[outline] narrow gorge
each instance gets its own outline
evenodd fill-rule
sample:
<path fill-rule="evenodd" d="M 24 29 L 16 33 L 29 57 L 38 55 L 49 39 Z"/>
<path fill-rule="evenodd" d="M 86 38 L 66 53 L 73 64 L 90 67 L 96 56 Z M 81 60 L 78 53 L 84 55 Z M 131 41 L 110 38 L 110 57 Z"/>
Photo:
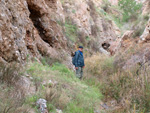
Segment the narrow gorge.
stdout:
<path fill-rule="evenodd" d="M 150 21 L 149 17 L 150 13 L 150 0 L 66 0 L 0 0 L 0 91 L 0 113 L 66 113 L 125 113 L 129 112 L 138 113 L 146 113 L 150 112 L 150 46 Z M 71 54 L 75 52 L 78 46 L 84 46 L 85 65 L 83 81 L 78 80 L 75 76 L 75 70 L 72 61 Z M 40 111 L 41 105 L 40 101 L 45 103 L 45 111 Z"/>

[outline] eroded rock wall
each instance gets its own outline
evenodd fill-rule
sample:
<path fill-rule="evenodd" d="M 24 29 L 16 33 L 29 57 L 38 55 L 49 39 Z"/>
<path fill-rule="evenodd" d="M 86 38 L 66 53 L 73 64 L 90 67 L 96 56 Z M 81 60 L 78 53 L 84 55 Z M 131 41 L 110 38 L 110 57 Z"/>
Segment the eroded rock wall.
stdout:
<path fill-rule="evenodd" d="M 63 4 L 64 11 L 65 15 L 66 18 L 70 18 L 77 26 L 79 31 L 78 32 L 82 33 L 85 40 L 85 37 L 90 37 L 90 39 L 92 39 L 96 42 L 92 45 L 90 42 L 87 46 L 89 47 L 90 46 L 94 48 L 96 48 L 92 46 L 96 46 L 97 50 L 99 51 L 103 42 L 107 40 L 108 41 L 114 40 L 117 38 L 116 31 L 118 30 L 117 28 L 111 20 L 105 18 L 101 15 L 99 14 L 98 10 L 100 10 L 102 2 L 101 0 L 98 1 L 94 0 L 78 0 L 74 1 L 66 0 L 65 1 Z"/>
<path fill-rule="evenodd" d="M 145 42 L 149 42 L 150 40 L 150 18 L 143 33 L 140 37 L 141 40 Z"/>
<path fill-rule="evenodd" d="M 61 30 L 61 29 L 55 21 L 51 19 L 51 9 L 48 5 L 46 1 L 42 0 L 38 1 L 34 0 L 26 0 L 28 1 L 20 0 L 2 0 L 4 1 L 0 1 L 0 56 L 3 62 L 4 61 L 10 62 L 13 61 L 17 61 L 21 62 L 25 60 L 26 59 L 28 55 L 34 56 L 39 58 L 42 55 L 47 55 L 54 56 L 58 54 L 56 49 L 65 48 L 66 44 L 66 41 Z M 52 4 L 55 5 L 55 2 Z M 48 1 L 51 2 L 53 1 Z"/>
<path fill-rule="evenodd" d="M 65 23 L 68 18 L 77 26 L 78 30 L 78 34 L 82 34 L 82 40 L 78 38 L 79 42 L 86 39 L 84 37 L 89 37 L 96 42 L 92 44 L 87 42 L 87 47 L 91 47 L 95 46 L 99 49 L 104 41 L 109 40 L 113 40 L 117 37 L 115 29 L 116 29 L 114 24 L 111 20 L 107 20 L 97 13 L 96 7 L 100 7 L 102 1 L 90 0 L 89 1 L 85 0 L 63 0 L 65 1 L 57 0 L 38 0 L 40 1 L 34 0 L 1 0 L 0 3 L 0 60 L 3 62 L 10 62 L 14 61 L 23 62 L 29 57 L 35 57 L 39 58 L 44 55 L 49 56 L 54 58 L 59 57 L 66 52 L 70 51 L 70 48 L 68 46 L 68 42 L 69 42 L 64 33 L 64 26 L 59 25 L 58 22 Z"/>

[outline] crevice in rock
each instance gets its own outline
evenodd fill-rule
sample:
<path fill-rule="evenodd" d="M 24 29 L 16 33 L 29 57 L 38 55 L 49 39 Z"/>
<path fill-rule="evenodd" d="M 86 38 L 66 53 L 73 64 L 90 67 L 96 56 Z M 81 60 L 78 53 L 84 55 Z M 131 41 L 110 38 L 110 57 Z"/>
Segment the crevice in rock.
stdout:
<path fill-rule="evenodd" d="M 108 49 L 110 46 L 110 44 L 106 42 L 102 43 L 102 45 L 103 49 L 108 50 Z"/>
<path fill-rule="evenodd" d="M 48 43 L 52 48 L 53 46 L 53 41 L 49 39 L 52 39 L 48 36 L 46 36 L 46 32 L 47 32 L 44 28 L 42 24 L 41 19 L 43 15 L 41 14 L 40 9 L 35 9 L 37 8 L 33 5 L 29 5 L 28 3 L 28 7 L 30 12 L 30 16 L 29 16 L 33 23 L 35 27 L 38 31 L 40 36 L 44 42 Z"/>

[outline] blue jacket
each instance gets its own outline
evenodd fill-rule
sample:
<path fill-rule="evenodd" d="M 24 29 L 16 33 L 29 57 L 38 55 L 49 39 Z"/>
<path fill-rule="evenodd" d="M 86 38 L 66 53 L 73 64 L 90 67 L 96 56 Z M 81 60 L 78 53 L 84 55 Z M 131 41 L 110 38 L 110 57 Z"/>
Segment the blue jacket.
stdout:
<path fill-rule="evenodd" d="M 81 67 L 85 66 L 84 62 L 84 58 L 83 53 L 78 50 L 78 51 L 75 52 L 75 57 L 74 55 L 75 59 L 75 67 Z"/>

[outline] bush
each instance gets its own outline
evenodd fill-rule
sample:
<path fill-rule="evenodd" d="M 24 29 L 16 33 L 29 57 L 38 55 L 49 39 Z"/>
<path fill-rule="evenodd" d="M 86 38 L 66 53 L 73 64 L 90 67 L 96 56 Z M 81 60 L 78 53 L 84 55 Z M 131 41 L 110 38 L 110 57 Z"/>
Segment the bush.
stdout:
<path fill-rule="evenodd" d="M 91 57 L 86 59 L 85 61 L 88 66 L 86 69 L 87 73 L 91 73 L 92 75 L 99 76 L 101 78 L 103 76 L 108 76 L 113 73 L 115 72 L 115 68 L 113 64 L 113 57 L 109 57 L 104 55 L 96 54 L 98 55 L 94 55 Z"/>
<path fill-rule="evenodd" d="M 136 20 L 138 16 L 140 13 L 142 6 L 142 4 L 138 3 L 134 0 L 119 0 L 119 5 L 120 7 L 123 11 L 123 21 L 126 22 L 131 19 Z"/>

